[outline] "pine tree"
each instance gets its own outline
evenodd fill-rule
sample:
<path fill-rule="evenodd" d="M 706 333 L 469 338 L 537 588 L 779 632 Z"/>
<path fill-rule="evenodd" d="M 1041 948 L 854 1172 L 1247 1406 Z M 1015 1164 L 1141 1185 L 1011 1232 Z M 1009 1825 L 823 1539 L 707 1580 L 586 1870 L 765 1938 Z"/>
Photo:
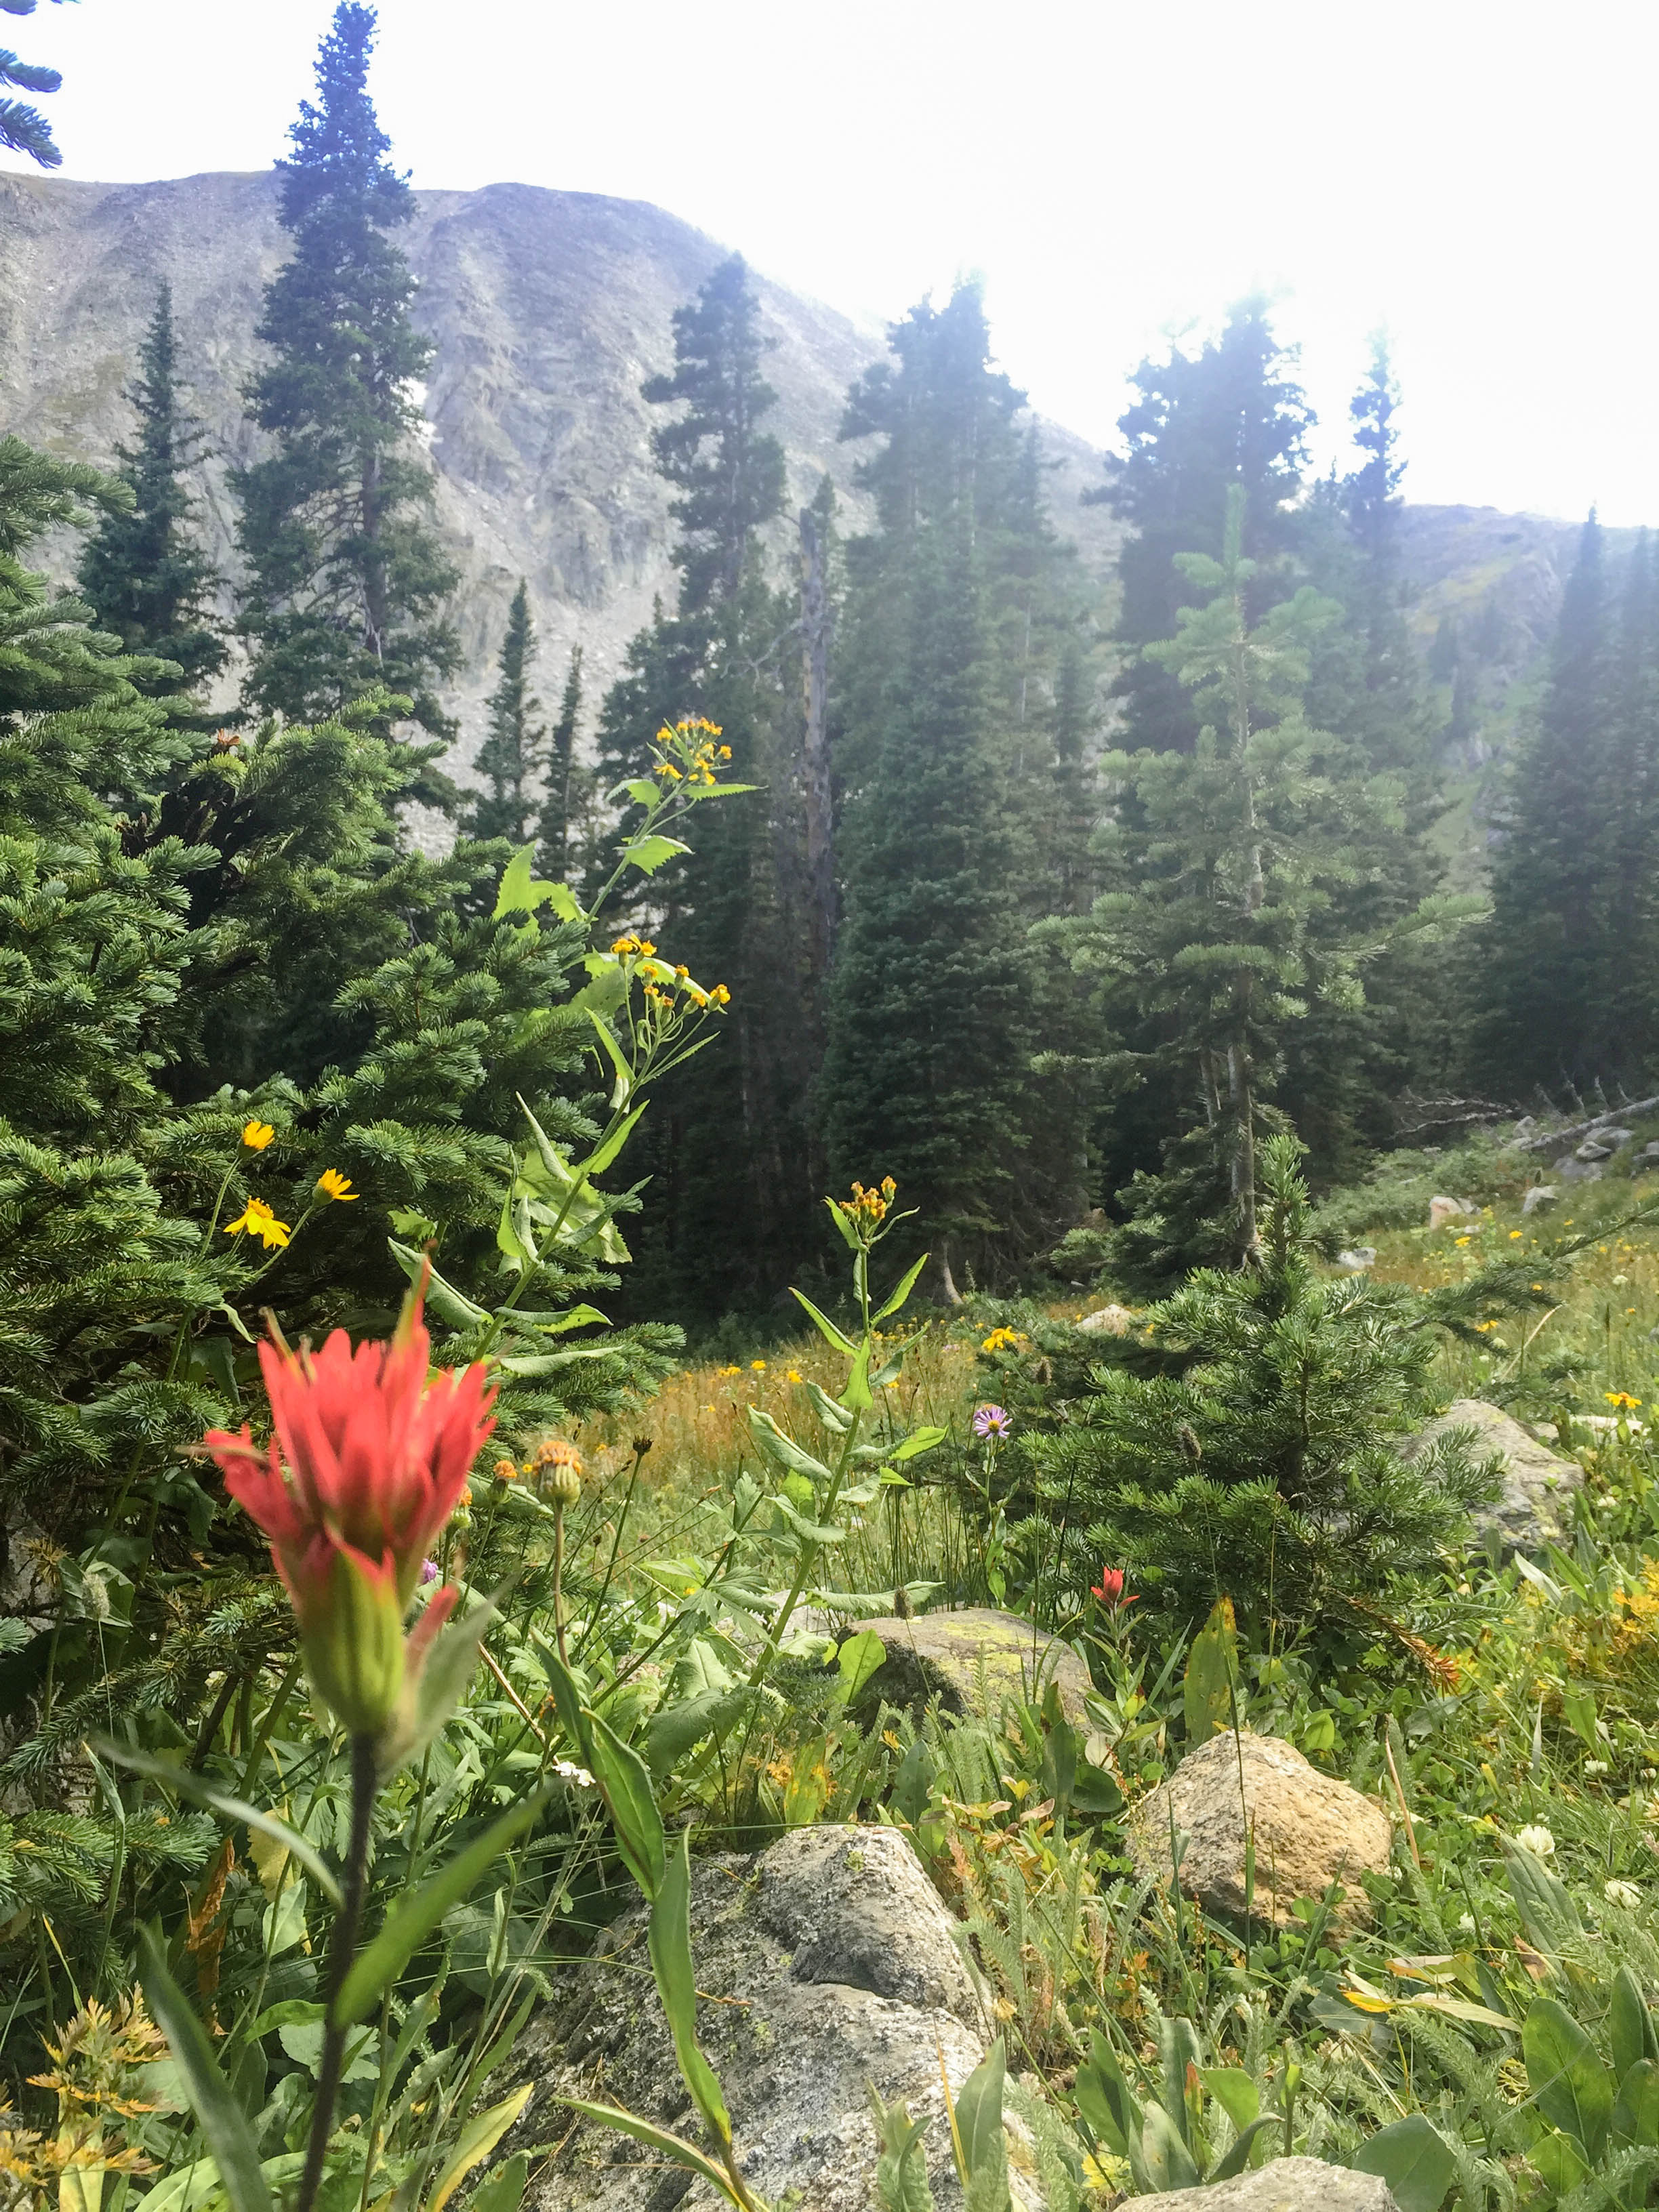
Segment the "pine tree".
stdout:
<path fill-rule="evenodd" d="M 1125 701 L 1123 740 L 1128 748 L 1192 746 L 1197 732 L 1189 702 L 1161 664 L 1143 648 L 1172 635 L 1179 607 L 1191 602 L 1175 556 L 1199 550 L 1218 557 L 1226 490 L 1236 483 L 1245 493 L 1245 556 L 1258 563 L 1251 611 L 1259 616 L 1274 590 L 1273 565 L 1294 544 L 1305 436 L 1313 419 L 1295 378 L 1296 354 L 1274 337 L 1264 301 L 1249 298 L 1233 307 L 1219 336 L 1190 356 L 1175 348 L 1166 362 L 1143 362 L 1132 380 L 1139 396 L 1118 422 L 1127 452 L 1109 464 L 1103 499 L 1133 532 L 1119 559 L 1123 595 L 1117 635 L 1131 657 L 1114 690 Z"/>
<path fill-rule="evenodd" d="M 1436 1340 L 1426 1302 L 1401 1285 L 1331 1276 L 1322 1269 L 1293 1138 L 1269 1139 L 1261 1153 L 1261 1234 L 1256 1266 L 1240 1271 L 1202 1270 L 1146 1315 L 1151 1336 L 1096 1372 L 1093 1394 L 1068 1406 L 1057 1431 L 1034 1443 L 1037 1498 L 1079 1602 L 1103 1557 L 1122 1569 L 1142 1605 L 1170 1629 L 1198 1626 L 1219 1596 L 1231 1597 L 1253 1638 L 1267 1646 L 1314 1629 L 1352 1644 L 1375 1638 L 1379 1599 L 1395 1577 L 1432 1572 L 1445 1545 L 1467 1528 L 1468 1508 L 1493 1493 L 1488 1469 L 1449 1437 L 1410 1463 L 1397 1447 L 1434 1397 Z"/>
<path fill-rule="evenodd" d="M 1589 1087 L 1605 1072 L 1595 1063 L 1589 1036 L 1596 993 L 1604 974 L 1611 825 L 1603 814 L 1614 708 L 1613 629 L 1602 530 L 1593 512 L 1582 532 L 1577 561 L 1565 588 L 1546 693 L 1533 730 L 1516 761 L 1501 845 L 1492 870 L 1492 918 L 1482 935 L 1476 1044 L 1480 1063 L 1519 1097 L 1534 1085 Z"/>
<path fill-rule="evenodd" d="M 240 626 L 250 646 L 249 701 L 301 722 L 335 711 L 372 689 L 410 696 L 414 719 L 434 736 L 452 733 L 433 687 L 458 665 L 459 646 L 441 610 L 457 578 L 425 515 L 434 499 L 431 472 L 410 449 L 420 414 L 410 388 L 427 370 L 434 350 L 410 320 L 416 280 L 387 233 L 411 219 L 414 200 L 406 179 L 393 169 L 366 84 L 376 11 L 356 0 L 341 0 L 317 60 L 318 104 L 302 103 L 284 173 L 280 220 L 295 241 L 293 255 L 268 286 L 258 334 L 276 356 L 248 386 L 249 410 L 276 449 L 234 477 L 242 511 L 239 535 L 250 574 Z"/>
<path fill-rule="evenodd" d="M 84 548 L 78 571 L 81 590 L 101 625 L 118 638 L 125 651 L 145 653 L 176 665 L 185 697 L 172 708 L 175 719 L 202 718 L 199 695 L 204 685 L 222 671 L 228 654 L 221 624 L 211 610 L 220 580 L 192 529 L 198 506 L 185 479 L 202 453 L 205 433 L 183 406 L 170 286 L 163 283 L 141 349 L 139 378 L 127 394 L 139 418 L 136 443 L 118 447 L 118 477 L 134 494 L 131 509 L 107 512 Z"/>
<path fill-rule="evenodd" d="M 544 874 L 563 881 L 575 865 L 572 834 L 575 816 L 580 811 L 575 746 L 583 702 L 582 647 L 574 647 L 556 719 L 549 735 L 544 805 L 538 830 L 538 866 Z"/>
<path fill-rule="evenodd" d="M 60 167 L 63 156 L 52 137 L 50 124 L 32 104 L 0 97 L 0 148 L 25 153 L 44 168 Z M 61 72 L 46 66 L 25 63 L 15 53 L 0 48 L 0 94 L 14 88 L 38 94 L 51 94 L 61 89 Z M 15 15 L 33 14 L 36 0 L 0 0 L 0 11 Z"/>
<path fill-rule="evenodd" d="M 488 789 L 473 800 L 467 815 L 468 833 L 477 838 L 505 837 L 517 847 L 530 836 L 532 799 L 528 784 L 544 732 L 534 723 L 541 704 L 530 692 L 528 671 L 537 651 L 526 581 L 521 580 L 512 602 L 498 662 L 498 683 L 487 702 L 488 732 L 473 765 L 488 781 Z"/>
<path fill-rule="evenodd" d="M 878 531 L 848 547 L 848 601 L 840 650 L 837 766 L 845 792 L 842 844 L 843 908 L 830 991 L 827 1051 L 818 1093 L 834 1179 L 895 1177 L 952 1287 L 955 1268 L 994 1269 L 1057 1226 L 1053 1185 L 1073 1174 L 1072 1098 L 1030 1080 L 1032 960 L 1022 907 L 1024 840 L 1036 780 L 1051 817 L 1054 767 L 1051 720 L 1032 711 L 1036 689 L 1027 641 L 1045 635 L 1048 554 L 1030 449 L 1018 423 L 1024 398 L 989 365 L 989 337 L 977 291 L 963 287 L 943 309 L 920 306 L 889 332 L 895 361 L 875 368 L 853 389 L 842 435 L 881 440 L 858 474 L 876 502 Z"/>
<path fill-rule="evenodd" d="M 1431 901 L 1392 929 L 1369 927 L 1343 900 L 1364 854 L 1400 815 L 1399 783 L 1375 777 L 1357 745 L 1308 725 L 1304 703 L 1316 641 L 1341 617 L 1340 606 L 1305 586 L 1253 623 L 1248 608 L 1256 567 L 1243 554 L 1243 491 L 1235 484 L 1227 495 L 1222 560 L 1188 553 L 1179 562 L 1190 588 L 1208 597 L 1180 611 L 1176 635 L 1148 649 L 1192 697 L 1200 734 L 1191 754 L 1153 750 L 1109 757 L 1103 771 L 1120 788 L 1108 849 L 1109 888 L 1088 917 L 1049 927 L 1115 975 L 1137 1021 L 1135 1063 L 1162 1078 L 1161 1094 L 1185 1100 L 1184 1129 L 1166 1137 L 1164 1175 L 1139 1176 L 1130 1195 L 1134 1218 L 1117 1239 L 1121 1270 L 1135 1288 L 1154 1286 L 1196 1263 L 1249 1261 L 1257 1249 L 1256 1144 L 1279 1117 L 1271 1107 L 1291 1034 L 1321 1001 L 1352 1007 L 1363 1003 L 1359 971 L 1394 934 L 1441 927 L 1464 910 L 1455 902 Z"/>

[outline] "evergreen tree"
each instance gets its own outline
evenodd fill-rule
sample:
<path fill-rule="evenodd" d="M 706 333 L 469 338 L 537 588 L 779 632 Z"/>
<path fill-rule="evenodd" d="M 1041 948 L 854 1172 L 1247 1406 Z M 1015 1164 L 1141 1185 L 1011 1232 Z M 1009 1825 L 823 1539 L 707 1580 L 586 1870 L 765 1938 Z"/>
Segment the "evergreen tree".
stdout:
<path fill-rule="evenodd" d="M 574 647 L 556 719 L 549 735 L 544 802 L 538 830 L 538 866 L 545 874 L 563 881 L 573 868 L 573 819 L 578 810 L 575 744 L 583 702 L 582 647 Z"/>
<path fill-rule="evenodd" d="M 1129 659 L 1114 689 L 1125 702 L 1123 735 L 1127 747 L 1191 747 L 1197 735 L 1190 703 L 1160 662 L 1143 649 L 1170 636 L 1189 592 L 1176 564 L 1176 555 L 1200 550 L 1217 558 L 1227 488 L 1237 483 L 1245 496 L 1245 556 L 1257 563 L 1251 611 L 1259 616 L 1273 588 L 1273 565 L 1295 543 L 1305 434 L 1314 420 L 1295 378 L 1296 355 L 1273 335 L 1265 301 L 1249 298 L 1232 308 L 1220 335 L 1191 355 L 1175 348 L 1165 362 L 1143 362 L 1132 380 L 1139 396 L 1118 422 L 1127 451 L 1109 464 L 1102 498 L 1132 530 L 1119 560 L 1123 593 L 1118 635 Z"/>
<path fill-rule="evenodd" d="M 1279 1134 L 1263 1146 L 1261 1232 L 1256 1265 L 1244 1271 L 1202 1270 L 1146 1315 L 1150 1336 L 1095 1370 L 1093 1393 L 1067 1407 L 1058 1431 L 1033 1442 L 1039 1512 L 1059 1528 L 1062 1563 L 1079 1603 L 1103 1558 L 1123 1568 L 1129 1588 L 1171 1628 L 1196 1627 L 1221 1595 L 1232 1599 L 1253 1638 L 1270 1646 L 1314 1628 L 1352 1644 L 1375 1638 L 1379 1599 L 1395 1578 L 1435 1571 L 1443 1547 L 1467 1528 L 1468 1508 L 1495 1492 L 1489 1469 L 1450 1437 L 1408 1463 L 1398 1444 L 1430 1408 L 1437 1389 L 1430 1304 L 1401 1285 L 1330 1276 L 1321 1269 L 1294 1139 Z"/>
<path fill-rule="evenodd" d="M 1138 1022 L 1133 1064 L 1162 1078 L 1161 1094 L 1184 1101 L 1183 1128 L 1165 1137 L 1164 1176 L 1141 1175 L 1131 1189 L 1133 1219 L 1118 1237 L 1118 1264 L 1135 1287 L 1154 1286 L 1196 1263 L 1250 1261 L 1257 1251 L 1256 1143 L 1278 1117 L 1271 1107 L 1291 1034 L 1318 1003 L 1362 1004 L 1359 970 L 1394 934 L 1441 927 L 1463 910 L 1453 902 L 1430 901 L 1395 927 L 1367 927 L 1342 895 L 1401 809 L 1398 781 L 1376 777 L 1353 743 L 1310 726 L 1304 708 L 1313 645 L 1342 611 L 1306 586 L 1253 623 L 1248 607 L 1256 566 L 1243 555 L 1243 491 L 1228 491 L 1222 560 L 1188 553 L 1179 562 L 1189 587 L 1208 598 L 1179 611 L 1176 636 L 1148 649 L 1190 694 L 1201 727 L 1193 752 L 1116 753 L 1104 765 L 1120 791 L 1108 845 L 1109 887 L 1089 916 L 1049 927 L 1115 976 Z"/>
<path fill-rule="evenodd" d="M 989 363 L 989 337 L 977 291 L 963 287 L 943 309 L 920 306 L 889 332 L 895 360 L 872 369 L 852 392 L 842 435 L 881 440 L 858 474 L 877 505 L 878 532 L 848 548 L 848 603 L 840 653 L 837 763 L 845 793 L 842 842 L 843 909 L 830 984 L 827 1047 L 819 1095 L 833 1178 L 871 1182 L 890 1172 L 943 1265 L 947 1289 L 963 1261 L 989 1270 L 1066 1223 L 1057 1187 L 1076 1182 L 1075 1103 L 1063 1087 L 1031 1082 L 1033 963 L 1021 904 L 1036 790 L 1049 833 L 1054 798 L 1051 668 L 1035 668 L 1028 645 L 1048 632 L 1053 567 L 1030 447 L 1018 423 L 1024 398 Z"/>
<path fill-rule="evenodd" d="M 488 780 L 488 790 L 474 799 L 466 816 L 469 833 L 477 838 L 504 837 L 517 847 L 530 836 L 532 799 L 528 783 L 544 732 L 533 722 L 541 704 L 530 692 L 528 671 L 536 650 L 526 581 L 521 580 L 512 602 L 498 662 L 498 683 L 487 702 L 489 729 L 474 763 L 477 772 Z"/>
<path fill-rule="evenodd" d="M 128 395 L 139 417 L 136 443 L 118 447 L 118 478 L 133 492 L 132 507 L 107 512 L 83 550 L 78 572 L 81 590 L 102 627 L 118 636 L 125 651 L 143 653 L 176 665 L 187 700 L 173 708 L 175 718 L 198 714 L 201 687 L 222 670 L 228 653 L 221 625 L 211 610 L 219 579 L 191 528 L 198 507 L 185 478 L 201 454 L 204 433 L 182 404 L 170 287 L 163 283 L 141 351 L 139 377 Z"/>
<path fill-rule="evenodd" d="M 1595 1064 L 1591 1040 L 1596 990 L 1604 980 L 1611 824 L 1603 815 L 1615 702 L 1613 619 L 1603 534 L 1593 512 L 1582 532 L 1577 561 L 1565 588 L 1546 693 L 1533 730 L 1516 759 L 1492 884 L 1492 908 L 1479 969 L 1480 1017 L 1474 1030 L 1480 1064 L 1520 1096 L 1535 1085 L 1587 1087 L 1607 1072 Z"/>
<path fill-rule="evenodd" d="M 430 471 L 410 449 L 420 414 L 410 390 L 428 368 L 433 347 L 415 331 L 409 312 L 416 285 L 403 253 L 386 234 L 411 219 L 414 201 L 406 179 L 393 169 L 366 84 L 376 11 L 356 0 L 341 0 L 317 61 L 318 104 L 302 103 L 284 173 L 280 219 L 295 242 L 292 256 L 267 287 L 258 335 L 276 356 L 247 387 L 251 413 L 276 450 L 235 477 L 242 511 L 239 538 L 250 574 L 239 627 L 250 642 L 249 700 L 298 721 L 333 712 L 372 689 L 410 695 L 415 720 L 434 736 L 451 734 L 433 688 L 458 665 L 458 644 L 441 611 L 456 574 L 424 516 L 434 498 Z"/>
<path fill-rule="evenodd" d="M 0 148 L 26 153 L 43 168 L 60 167 L 63 157 L 52 137 L 50 124 L 32 104 L 0 97 Z M 0 94 L 14 89 L 40 94 L 56 94 L 62 87 L 61 72 L 46 66 L 25 63 L 15 53 L 0 48 Z M 33 13 L 36 0 L 0 0 L 0 11 L 20 15 Z"/>

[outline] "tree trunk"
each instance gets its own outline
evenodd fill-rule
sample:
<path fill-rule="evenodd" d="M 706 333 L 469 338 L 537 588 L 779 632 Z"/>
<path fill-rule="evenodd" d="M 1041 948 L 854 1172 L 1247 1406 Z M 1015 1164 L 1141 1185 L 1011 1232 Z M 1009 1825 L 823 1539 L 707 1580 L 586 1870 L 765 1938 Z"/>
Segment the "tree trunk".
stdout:
<path fill-rule="evenodd" d="M 800 605 L 805 683 L 805 714 L 803 760 L 810 975 L 815 1002 L 821 1003 L 833 952 L 834 894 L 832 792 L 827 726 L 828 667 L 832 623 L 826 580 L 823 541 L 811 510 L 803 508 L 799 518 L 802 558 Z"/>

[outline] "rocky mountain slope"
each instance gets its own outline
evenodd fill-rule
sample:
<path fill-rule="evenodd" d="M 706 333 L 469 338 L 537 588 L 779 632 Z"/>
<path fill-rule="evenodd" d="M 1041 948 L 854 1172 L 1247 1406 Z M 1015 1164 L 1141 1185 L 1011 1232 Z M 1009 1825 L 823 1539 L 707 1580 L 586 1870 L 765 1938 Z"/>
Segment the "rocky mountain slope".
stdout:
<path fill-rule="evenodd" d="M 642 380 L 672 365 L 672 319 L 726 250 L 688 224 L 643 203 L 502 184 L 471 192 L 423 191 L 404 242 L 421 284 L 416 317 L 437 351 L 422 401 L 441 520 L 463 574 L 456 611 L 466 664 L 449 696 L 462 721 L 461 759 L 475 748 L 508 602 L 521 574 L 527 579 L 542 641 L 539 689 L 556 696 L 573 644 L 583 644 L 592 701 L 619 668 L 624 642 L 649 617 L 654 594 L 672 595 L 667 496 L 652 466 Z M 254 451 L 239 396 L 259 352 L 253 336 L 263 287 L 285 252 L 274 173 L 117 186 L 0 174 L 0 427 L 60 454 L 107 463 L 131 419 L 123 397 L 161 278 L 170 279 L 192 402 L 214 441 L 203 485 L 215 556 L 234 567 L 234 520 L 224 471 Z M 848 385 L 884 351 L 883 334 L 763 279 L 759 285 L 793 505 L 805 504 L 828 471 L 857 524 L 852 453 L 836 435 Z M 1054 517 L 1103 579 L 1115 551 L 1116 525 L 1079 495 L 1098 476 L 1098 456 L 1078 437 L 1044 425 Z"/>

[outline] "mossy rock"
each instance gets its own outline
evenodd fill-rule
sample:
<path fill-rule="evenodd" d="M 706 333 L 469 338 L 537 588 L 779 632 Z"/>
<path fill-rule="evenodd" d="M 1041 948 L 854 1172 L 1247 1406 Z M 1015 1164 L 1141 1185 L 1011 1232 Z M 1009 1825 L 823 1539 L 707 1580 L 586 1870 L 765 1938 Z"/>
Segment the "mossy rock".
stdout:
<path fill-rule="evenodd" d="M 1058 1690 L 1061 1711 L 1075 1726 L 1085 1725 L 1084 1698 L 1091 1685 L 1087 1666 L 1069 1647 L 1017 1615 L 990 1608 L 968 1608 L 905 1619 L 890 1616 L 861 1621 L 854 1632 L 871 1632 L 880 1638 L 888 1656 L 866 1685 L 865 1697 L 896 1705 L 918 1705 L 936 1695 L 945 1710 L 958 1715 L 973 1714 L 995 1720 L 1006 1699 L 1022 1698 L 1036 1704 L 1051 1680 Z"/>

